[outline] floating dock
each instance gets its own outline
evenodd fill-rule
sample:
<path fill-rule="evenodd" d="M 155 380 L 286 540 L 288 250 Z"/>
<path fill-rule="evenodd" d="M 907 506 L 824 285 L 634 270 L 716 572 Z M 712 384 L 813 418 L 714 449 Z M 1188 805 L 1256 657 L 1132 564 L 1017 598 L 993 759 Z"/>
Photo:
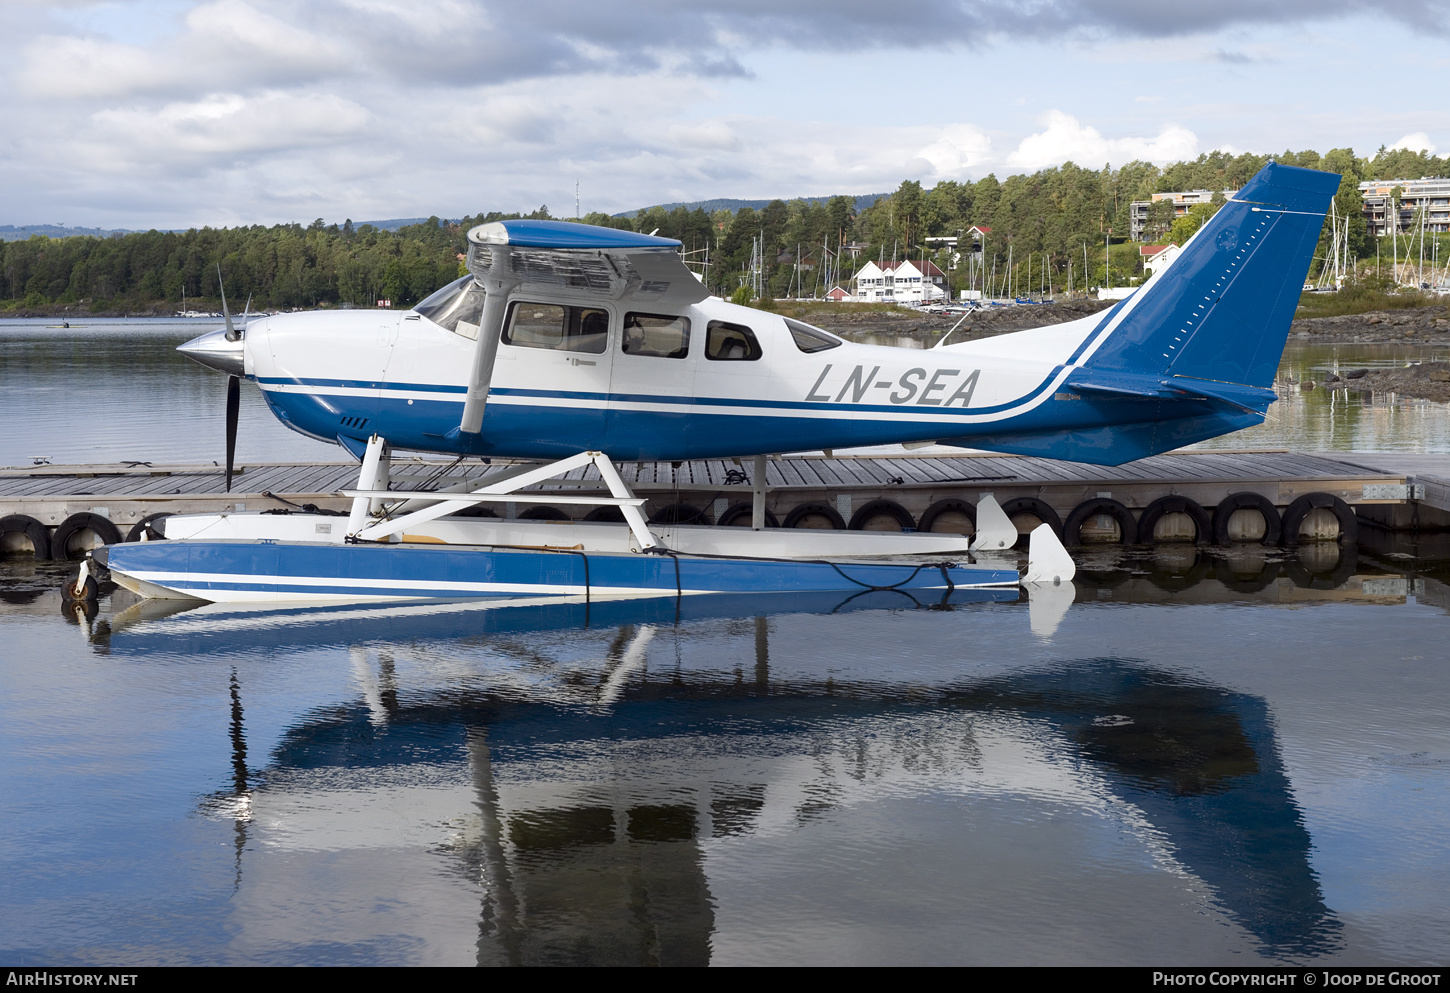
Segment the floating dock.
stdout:
<path fill-rule="evenodd" d="M 923 452 L 792 455 L 764 460 L 766 526 L 972 531 L 980 495 L 990 492 L 1024 532 L 1046 520 L 1071 544 L 1120 541 L 1130 543 L 1256 541 L 1351 537 L 1359 520 L 1398 530 L 1450 528 L 1450 455 L 1265 451 L 1183 451 L 1156 456 L 1113 468 L 1006 455 L 933 450 Z M 284 512 L 302 507 L 345 512 L 351 502 L 339 492 L 357 485 L 357 464 L 246 463 L 240 467 L 231 493 L 224 492 L 222 470 L 214 465 L 93 464 L 0 469 L 0 542 L 6 551 L 25 552 L 49 541 L 52 557 L 74 557 L 98 543 L 125 539 L 155 515 L 244 511 Z M 709 459 L 677 463 L 624 463 L 619 468 L 654 521 L 750 526 L 758 461 Z M 412 490 L 480 481 L 499 463 L 394 459 L 391 487 Z M 505 518 L 609 520 L 612 508 L 568 505 L 556 508 L 500 500 L 476 512 Z M 531 488 L 576 497 L 608 493 L 590 466 Z"/>

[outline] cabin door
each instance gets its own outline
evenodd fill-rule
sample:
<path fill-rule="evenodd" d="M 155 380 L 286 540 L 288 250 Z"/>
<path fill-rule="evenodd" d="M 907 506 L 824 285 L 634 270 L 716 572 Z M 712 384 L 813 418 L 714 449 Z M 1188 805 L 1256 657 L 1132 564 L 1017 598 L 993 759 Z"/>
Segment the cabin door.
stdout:
<path fill-rule="evenodd" d="M 606 411 L 611 373 L 610 310 L 598 306 L 535 302 L 522 298 L 511 302 L 504 322 L 485 418 L 484 434 L 492 440 L 524 443 L 544 454 L 562 457 L 600 448 L 604 442 Z"/>
<path fill-rule="evenodd" d="M 608 450 L 618 457 L 652 458 L 659 452 L 680 450 L 687 438 L 694 396 L 694 382 L 698 348 L 689 317 L 625 309 L 620 315 L 620 331 L 614 351 L 610 391 Z"/>

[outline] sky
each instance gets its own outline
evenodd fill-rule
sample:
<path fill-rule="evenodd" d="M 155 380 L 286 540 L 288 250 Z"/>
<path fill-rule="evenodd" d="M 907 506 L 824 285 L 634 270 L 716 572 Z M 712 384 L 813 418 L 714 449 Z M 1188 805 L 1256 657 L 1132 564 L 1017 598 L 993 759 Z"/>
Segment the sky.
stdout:
<path fill-rule="evenodd" d="M 0 70 L 0 223 L 143 228 L 355 220 L 549 208 L 557 217 L 583 213 L 720 197 L 762 198 L 889 192 L 906 179 L 972 181 L 1072 162 L 1095 168 L 1142 158 L 1160 165 L 1211 151 L 1404 147 L 1450 152 L 1450 0 L 836 0 L 639 0 L 635 2 L 458 0 L 0 0 L 0 35 L 9 42 Z"/>

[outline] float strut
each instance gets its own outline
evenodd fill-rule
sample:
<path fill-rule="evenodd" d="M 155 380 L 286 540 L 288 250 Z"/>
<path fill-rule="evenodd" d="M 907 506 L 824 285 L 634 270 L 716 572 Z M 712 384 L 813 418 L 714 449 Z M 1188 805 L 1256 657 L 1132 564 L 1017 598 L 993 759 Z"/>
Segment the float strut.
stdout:
<path fill-rule="evenodd" d="M 752 480 L 752 530 L 761 531 L 765 526 L 766 492 L 768 457 L 764 455 L 757 455 L 754 460 Z"/>

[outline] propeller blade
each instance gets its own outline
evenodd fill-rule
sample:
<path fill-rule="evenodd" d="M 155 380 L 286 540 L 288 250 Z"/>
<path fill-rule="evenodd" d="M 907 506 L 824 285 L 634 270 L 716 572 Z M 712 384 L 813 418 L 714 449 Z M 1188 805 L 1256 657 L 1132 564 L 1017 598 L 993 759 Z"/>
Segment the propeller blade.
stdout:
<path fill-rule="evenodd" d="M 252 295 L 250 292 L 244 309 L 244 314 L 242 320 L 242 325 L 241 332 L 244 334 L 249 323 L 250 306 Z"/>
<path fill-rule="evenodd" d="M 220 266 L 218 263 L 218 278 L 226 330 L 226 339 L 229 341 L 237 341 L 238 337 L 232 322 L 227 305 L 225 296 L 224 283 Z"/>
<path fill-rule="evenodd" d="M 226 442 L 225 487 L 226 492 L 230 492 L 232 481 L 240 402 L 240 378 L 231 375 L 228 380 L 226 403 Z"/>

